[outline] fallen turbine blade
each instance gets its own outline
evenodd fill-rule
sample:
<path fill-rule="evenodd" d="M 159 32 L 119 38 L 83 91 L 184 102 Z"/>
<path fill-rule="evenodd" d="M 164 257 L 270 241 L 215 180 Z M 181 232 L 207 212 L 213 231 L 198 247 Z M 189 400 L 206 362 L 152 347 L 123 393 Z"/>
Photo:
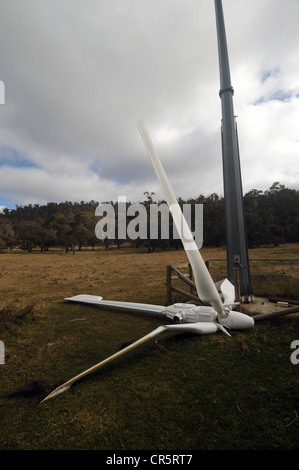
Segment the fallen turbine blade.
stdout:
<path fill-rule="evenodd" d="M 104 308 L 121 311 L 133 311 L 141 313 L 164 314 L 165 307 L 163 306 L 151 304 L 139 303 L 132 302 L 116 301 L 103 300 L 103 298 L 99 296 L 81 294 L 71 297 L 65 298 L 64 300 L 72 302 L 88 304 L 95 305 Z"/>
<path fill-rule="evenodd" d="M 150 333 L 133 343 L 121 350 L 109 357 L 98 363 L 69 380 L 54 390 L 47 396 L 43 399 L 41 403 L 45 402 L 47 400 L 56 396 L 61 393 L 68 390 L 75 382 L 92 373 L 98 370 L 105 365 L 125 354 L 130 351 L 136 347 L 141 345 L 157 335 L 163 333 L 167 329 L 167 325 L 165 325 L 157 328 Z"/>

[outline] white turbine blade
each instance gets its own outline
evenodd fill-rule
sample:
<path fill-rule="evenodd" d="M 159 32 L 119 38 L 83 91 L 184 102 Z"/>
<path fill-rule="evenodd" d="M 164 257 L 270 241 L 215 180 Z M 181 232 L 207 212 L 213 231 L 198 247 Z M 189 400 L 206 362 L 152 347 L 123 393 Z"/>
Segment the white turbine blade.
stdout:
<path fill-rule="evenodd" d="M 175 325 L 166 325 L 160 326 L 145 336 L 121 350 L 72 378 L 55 389 L 41 401 L 42 403 L 68 390 L 76 382 L 86 376 L 93 373 L 109 363 L 125 354 L 138 346 L 139 346 L 158 335 L 166 331 L 177 332 L 184 332 L 202 335 L 211 334 L 215 333 L 219 330 L 230 336 L 223 326 L 215 322 L 199 322 L 195 323 L 183 324 Z"/>
<path fill-rule="evenodd" d="M 41 403 L 45 402 L 47 400 L 56 396 L 61 393 L 68 390 L 75 382 L 84 377 L 100 369 L 100 368 L 130 351 L 134 348 L 141 345 L 155 336 L 165 331 L 168 326 L 160 326 L 154 330 L 150 333 L 140 339 L 114 354 L 95 365 L 77 375 L 52 391 Z"/>
<path fill-rule="evenodd" d="M 83 294 L 63 299 L 72 302 L 96 305 L 102 308 L 122 310 L 123 311 L 133 311 L 141 313 L 164 314 L 165 308 L 166 307 L 158 305 L 141 303 L 128 302 L 116 301 L 105 301 L 101 296 L 87 295 Z"/>
<path fill-rule="evenodd" d="M 180 236 L 185 250 L 193 270 L 194 277 L 198 295 L 201 300 L 206 302 L 210 302 L 214 309 L 220 316 L 224 314 L 222 302 L 216 287 L 204 262 L 196 244 L 173 191 L 155 149 L 144 122 L 142 120 L 138 122 L 138 127 L 144 143 L 161 186 L 166 200 L 173 218 L 175 225 Z"/>
<path fill-rule="evenodd" d="M 239 304 L 239 302 L 235 302 L 235 288 L 233 284 L 227 279 L 222 280 L 216 283 L 216 288 L 222 293 L 224 300 L 224 305 L 231 306 Z"/>
<path fill-rule="evenodd" d="M 167 330 L 172 331 L 176 331 L 196 334 L 201 335 L 213 334 L 220 330 L 221 331 L 226 334 L 226 335 L 231 336 L 222 325 L 217 322 L 195 322 L 195 323 L 168 325 L 167 326 Z"/>

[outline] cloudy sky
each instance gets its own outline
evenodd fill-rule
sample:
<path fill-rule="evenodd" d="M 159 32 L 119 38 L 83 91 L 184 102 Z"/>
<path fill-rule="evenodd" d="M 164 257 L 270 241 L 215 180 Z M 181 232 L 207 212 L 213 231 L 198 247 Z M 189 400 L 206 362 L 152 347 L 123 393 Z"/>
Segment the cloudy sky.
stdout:
<path fill-rule="evenodd" d="M 5 85 L 5 104 L 0 104 L 0 205 L 13 208 L 17 205 L 67 201 L 101 201 L 116 200 L 121 195 L 132 201 L 143 201 L 145 191 L 154 192 L 158 201 L 161 193 L 136 124 L 140 118 L 144 120 L 177 196 L 184 198 L 223 192 L 220 132 L 221 110 L 217 41 L 214 0 L 10 0 L 0 2 L 0 79 Z M 235 91 L 234 109 L 237 116 L 244 193 L 254 188 L 266 191 L 275 180 L 291 188 L 299 189 L 298 157 L 299 151 L 299 0 L 223 0 L 232 82 Z"/>

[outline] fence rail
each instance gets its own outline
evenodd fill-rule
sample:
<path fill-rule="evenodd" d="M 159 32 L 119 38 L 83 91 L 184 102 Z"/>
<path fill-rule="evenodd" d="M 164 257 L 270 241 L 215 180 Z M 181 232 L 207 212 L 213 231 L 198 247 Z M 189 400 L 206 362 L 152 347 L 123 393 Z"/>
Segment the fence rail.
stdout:
<path fill-rule="evenodd" d="M 196 301 L 203 304 L 198 297 L 195 284 L 193 278 L 192 268 L 190 264 L 186 264 L 177 268 L 171 265 L 167 266 L 166 280 L 167 290 L 167 302 L 169 306 L 172 302 L 172 293 L 174 292 L 187 299 L 190 301 Z M 276 285 L 265 272 L 265 269 L 261 269 L 261 267 L 257 265 L 258 262 L 267 263 L 282 263 L 286 262 L 291 263 L 299 263 L 299 258 L 250 258 L 249 261 L 254 267 L 266 280 L 272 287 L 276 289 Z M 211 266 L 211 262 L 221 262 L 226 263 L 227 260 L 223 258 L 212 258 L 205 261 L 206 266 L 210 270 Z M 235 269 L 235 278 L 236 300 L 240 302 L 240 295 L 238 291 L 238 269 Z M 173 281 L 177 280 L 182 280 L 188 287 L 187 291 L 173 285 Z M 187 272 L 180 272 L 181 267 Z"/>

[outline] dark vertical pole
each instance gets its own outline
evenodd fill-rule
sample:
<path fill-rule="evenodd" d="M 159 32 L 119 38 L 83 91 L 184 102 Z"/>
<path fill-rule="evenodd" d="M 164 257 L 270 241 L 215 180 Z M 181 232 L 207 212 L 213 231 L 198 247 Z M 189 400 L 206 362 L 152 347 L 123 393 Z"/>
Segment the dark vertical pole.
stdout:
<path fill-rule="evenodd" d="M 233 102 L 234 91 L 231 82 L 226 37 L 223 10 L 221 0 L 215 0 L 220 76 L 220 94 L 222 109 L 222 147 L 223 169 L 224 193 L 226 216 L 227 250 L 227 263 L 228 279 L 234 284 L 234 268 L 239 270 L 240 295 L 243 301 L 253 301 L 253 292 L 251 286 L 246 232 L 243 202 L 243 195 L 238 144 L 237 129 L 234 113 Z"/>

